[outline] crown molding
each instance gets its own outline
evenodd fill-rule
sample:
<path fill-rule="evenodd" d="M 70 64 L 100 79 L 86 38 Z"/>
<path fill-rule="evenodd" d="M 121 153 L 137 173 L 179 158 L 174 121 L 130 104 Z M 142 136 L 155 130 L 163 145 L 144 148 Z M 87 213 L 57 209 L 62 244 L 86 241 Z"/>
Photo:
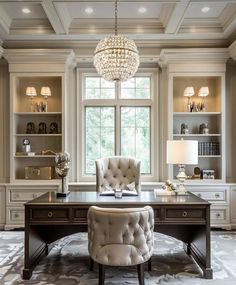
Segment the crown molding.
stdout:
<path fill-rule="evenodd" d="M 177 63 L 211 63 L 226 63 L 226 62 L 230 56 L 228 48 L 184 48 L 180 49 L 163 49 L 160 54 L 160 58 L 159 63 L 160 66 L 167 66 L 168 64 Z"/>
<path fill-rule="evenodd" d="M 234 59 L 235 61 L 236 59 L 236 39 L 229 47 L 229 49 L 230 57 Z"/>
<path fill-rule="evenodd" d="M 72 64 L 74 59 L 74 51 L 71 49 L 4 49 L 3 55 L 10 64 L 17 63 L 23 64 L 27 63 L 34 64 L 40 63 L 40 64 L 44 63 L 49 64 L 47 63 L 51 63 Z"/>

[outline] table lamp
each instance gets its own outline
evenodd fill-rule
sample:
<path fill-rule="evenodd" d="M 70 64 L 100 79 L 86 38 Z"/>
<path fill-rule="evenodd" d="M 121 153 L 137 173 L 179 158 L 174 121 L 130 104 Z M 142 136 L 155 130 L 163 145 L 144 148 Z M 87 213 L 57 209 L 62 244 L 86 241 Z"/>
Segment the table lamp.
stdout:
<path fill-rule="evenodd" d="M 44 110 L 46 113 L 48 109 L 48 104 L 47 100 L 50 95 L 51 97 L 51 91 L 50 87 L 46 86 L 43 86 L 41 89 L 41 95 L 44 96 L 45 101 Z"/>
<path fill-rule="evenodd" d="M 209 95 L 209 88 L 206 86 L 202 86 L 204 87 L 201 87 L 199 91 L 198 96 L 202 97 L 201 111 L 202 110 L 204 112 L 206 108 L 205 103 L 205 97 Z"/>
<path fill-rule="evenodd" d="M 37 96 L 36 88 L 34 87 L 27 87 L 26 90 L 26 95 L 30 97 L 30 108 L 31 112 L 34 112 L 34 102 L 33 100 L 35 96 Z"/>
<path fill-rule="evenodd" d="M 188 193 L 187 192 L 184 186 L 184 183 L 187 177 L 186 173 L 185 172 L 185 165 L 191 165 L 198 164 L 198 141 L 190 140 L 186 140 L 180 139 L 182 140 L 168 140 L 167 143 L 167 163 L 170 164 L 178 164 L 179 166 L 179 172 L 176 176 L 176 177 L 179 181 L 178 189 L 177 190 L 177 194 L 181 195 L 185 195 Z"/>
<path fill-rule="evenodd" d="M 190 98 L 195 94 L 194 89 L 194 88 L 195 87 L 189 86 L 185 88 L 184 92 L 184 96 L 187 97 L 188 97 L 188 100 L 187 109 L 189 113 L 191 110 L 191 105 Z"/>

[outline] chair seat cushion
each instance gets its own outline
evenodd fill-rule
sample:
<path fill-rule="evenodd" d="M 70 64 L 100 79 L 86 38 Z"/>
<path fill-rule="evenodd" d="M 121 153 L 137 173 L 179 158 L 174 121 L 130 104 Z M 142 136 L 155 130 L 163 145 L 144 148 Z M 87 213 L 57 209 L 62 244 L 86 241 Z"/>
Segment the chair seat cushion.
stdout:
<path fill-rule="evenodd" d="M 145 255 L 141 255 L 141 254 L 138 248 L 137 249 L 134 245 L 126 244 L 109 244 L 104 246 L 103 246 L 96 252 L 96 256 L 91 255 L 92 259 L 97 262 L 101 264 L 113 266 L 129 266 L 143 263 L 150 259 L 152 252 L 146 251 Z"/>

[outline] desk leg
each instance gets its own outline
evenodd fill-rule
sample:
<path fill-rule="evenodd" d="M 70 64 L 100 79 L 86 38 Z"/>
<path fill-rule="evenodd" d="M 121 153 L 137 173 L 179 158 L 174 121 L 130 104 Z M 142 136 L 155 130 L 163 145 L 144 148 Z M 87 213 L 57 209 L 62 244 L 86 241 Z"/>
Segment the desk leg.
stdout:
<path fill-rule="evenodd" d="M 37 265 L 41 258 L 45 256 L 48 252 L 48 247 L 44 240 L 43 239 L 41 234 L 42 228 L 35 226 L 30 226 L 28 222 L 29 220 L 29 210 L 26 206 L 25 209 L 25 235 L 24 256 L 24 260 L 23 279 L 28 280 L 31 278 L 33 269 Z"/>

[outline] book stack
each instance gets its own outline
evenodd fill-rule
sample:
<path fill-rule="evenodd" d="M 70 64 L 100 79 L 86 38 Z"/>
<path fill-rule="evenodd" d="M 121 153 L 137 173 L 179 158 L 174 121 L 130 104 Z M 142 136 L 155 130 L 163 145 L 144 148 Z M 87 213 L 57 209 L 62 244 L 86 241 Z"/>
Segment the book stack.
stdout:
<path fill-rule="evenodd" d="M 220 153 L 220 149 L 219 142 L 199 142 L 198 145 L 198 154 L 201 155 L 219 155 Z"/>

